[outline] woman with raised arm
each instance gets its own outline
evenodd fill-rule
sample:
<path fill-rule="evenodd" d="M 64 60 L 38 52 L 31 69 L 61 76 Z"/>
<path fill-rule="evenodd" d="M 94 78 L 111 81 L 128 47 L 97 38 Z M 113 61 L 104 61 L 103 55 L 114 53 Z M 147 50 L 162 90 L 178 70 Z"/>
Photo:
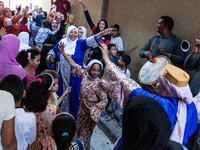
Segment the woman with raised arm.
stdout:
<path fill-rule="evenodd" d="M 94 35 L 108 28 L 108 23 L 105 19 L 101 19 L 98 23 L 97 26 L 95 26 L 90 16 L 87 8 L 85 3 L 81 0 L 78 0 L 79 4 L 83 7 L 85 16 L 88 23 L 92 31 L 93 35 Z M 89 54 L 92 59 L 96 59 L 101 60 L 101 50 L 97 47 L 89 49 L 91 50 Z M 110 34 L 107 34 L 101 37 L 100 42 L 106 44 L 106 45 L 110 44 L 111 36 Z"/>
<path fill-rule="evenodd" d="M 78 29 L 74 26 L 73 25 L 68 28 L 67 35 L 67 37 L 58 42 L 53 49 L 49 52 L 47 57 L 47 61 L 50 62 L 51 55 L 54 59 L 56 56 L 59 61 L 58 69 L 60 77 L 59 80 L 59 90 L 57 94 L 60 96 L 68 87 L 72 87 L 71 93 L 66 96 L 62 103 L 61 108 L 62 111 L 69 112 L 73 115 L 75 119 L 77 118 L 77 114 L 79 107 L 80 103 L 79 96 L 81 80 L 81 78 L 70 75 L 71 67 L 70 65 L 65 59 L 58 51 L 58 47 L 60 47 L 60 42 L 62 42 L 67 46 L 64 48 L 64 52 L 72 58 L 76 63 L 82 67 L 83 65 L 83 54 L 84 56 L 86 50 L 90 47 L 96 47 L 98 46 L 100 37 L 107 34 L 111 33 L 112 29 L 112 28 L 107 29 L 93 36 L 86 39 L 78 39 Z"/>

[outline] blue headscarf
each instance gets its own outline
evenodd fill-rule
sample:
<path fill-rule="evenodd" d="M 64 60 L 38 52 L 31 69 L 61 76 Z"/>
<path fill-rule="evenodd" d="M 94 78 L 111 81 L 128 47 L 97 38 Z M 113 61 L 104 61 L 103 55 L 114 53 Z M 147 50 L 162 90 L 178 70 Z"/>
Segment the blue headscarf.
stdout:
<path fill-rule="evenodd" d="M 36 21 L 35 19 L 36 25 L 37 26 L 41 27 L 43 19 L 43 15 L 39 14 L 37 15 L 36 16 Z"/>

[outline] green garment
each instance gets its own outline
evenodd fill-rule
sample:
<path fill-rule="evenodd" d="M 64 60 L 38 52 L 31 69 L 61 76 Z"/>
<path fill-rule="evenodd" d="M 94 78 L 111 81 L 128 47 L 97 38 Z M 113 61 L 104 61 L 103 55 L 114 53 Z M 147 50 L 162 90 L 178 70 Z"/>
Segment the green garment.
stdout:
<path fill-rule="evenodd" d="M 67 34 L 67 30 L 70 25 L 73 25 L 69 23 L 70 18 L 73 17 L 75 22 L 75 16 L 74 15 L 70 15 L 68 19 L 68 22 L 65 28 L 65 34 Z"/>

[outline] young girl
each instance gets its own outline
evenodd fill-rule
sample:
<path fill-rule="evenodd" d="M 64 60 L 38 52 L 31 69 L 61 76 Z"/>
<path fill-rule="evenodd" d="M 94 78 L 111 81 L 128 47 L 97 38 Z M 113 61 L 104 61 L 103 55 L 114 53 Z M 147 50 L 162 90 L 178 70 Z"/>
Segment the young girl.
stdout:
<path fill-rule="evenodd" d="M 85 149 L 83 144 L 81 140 L 79 139 L 75 139 L 77 140 L 72 141 L 74 136 L 75 136 L 76 129 L 76 125 L 74 117 L 70 114 L 65 112 L 61 113 L 59 113 L 54 119 L 52 123 L 52 131 L 53 137 L 56 143 L 56 145 L 58 150 L 83 150 Z"/>
<path fill-rule="evenodd" d="M 49 96 L 48 103 L 54 105 L 58 106 L 62 101 L 66 95 L 70 92 L 71 92 L 71 87 L 68 87 L 67 89 L 59 99 L 58 100 L 58 95 L 56 93 L 58 90 L 58 73 L 56 71 L 48 69 L 45 70 L 41 73 L 48 73 L 52 75 L 54 79 L 54 83 L 50 91 Z"/>
<path fill-rule="evenodd" d="M 99 119 L 102 110 L 104 110 L 107 103 L 107 97 L 103 91 L 97 86 L 99 80 L 98 75 L 99 77 L 102 67 L 102 63 L 97 60 L 91 60 L 87 66 L 87 72 L 83 69 L 77 64 L 64 52 L 64 48 L 65 46 L 63 42 L 61 42 L 60 45 L 59 51 L 73 68 L 72 73 L 73 76 L 76 76 L 76 73 L 82 80 L 80 90 L 80 96 L 79 94 L 80 100 L 80 105 L 78 113 L 77 122 L 77 137 L 81 139 L 84 142 L 86 150 L 90 150 L 90 142 L 93 130 L 95 126 Z"/>
<path fill-rule="evenodd" d="M 118 24 L 113 24 L 115 25 L 112 25 L 113 30 L 111 34 L 111 39 L 110 43 L 113 44 L 115 44 L 117 49 L 118 49 L 118 54 L 123 54 L 124 50 L 123 41 L 121 37 L 119 35 L 119 30 L 120 28 Z"/>
<path fill-rule="evenodd" d="M 19 64 L 21 64 L 21 65 L 24 69 L 26 73 L 26 91 L 29 87 L 31 82 L 34 81 L 35 77 L 35 69 L 40 63 L 40 52 L 36 49 L 30 49 L 26 51 L 24 50 L 20 51 L 19 55 L 18 53 L 16 59 Z"/>
<path fill-rule="evenodd" d="M 46 149 L 44 150 L 50 149 L 54 149 L 55 147 L 54 141 L 51 135 L 51 126 L 53 119 L 60 111 L 59 107 L 54 105 L 48 104 L 47 101 L 49 97 L 49 93 L 54 83 L 54 79 L 53 78 L 50 74 L 46 73 L 42 73 L 37 76 L 36 77 L 35 81 L 34 81 L 30 84 L 30 88 L 28 89 L 26 93 L 26 97 L 23 99 L 26 111 L 32 112 L 35 114 L 36 118 L 37 131 L 36 140 L 31 146 L 31 149 L 35 150 L 36 149 Z"/>

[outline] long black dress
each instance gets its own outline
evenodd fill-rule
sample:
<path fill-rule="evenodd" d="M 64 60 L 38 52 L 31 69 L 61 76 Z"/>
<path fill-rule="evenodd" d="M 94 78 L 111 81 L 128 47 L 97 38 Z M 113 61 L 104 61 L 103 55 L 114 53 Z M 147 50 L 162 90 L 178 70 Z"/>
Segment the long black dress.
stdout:
<path fill-rule="evenodd" d="M 46 58 L 48 53 L 57 43 L 62 37 L 64 33 L 64 21 L 61 21 L 61 25 L 59 30 L 58 31 L 55 35 L 49 35 L 48 37 L 43 44 L 43 47 L 41 52 L 41 56 L 40 65 L 38 67 L 38 73 L 40 73 L 46 69 L 54 69 L 55 71 L 55 63 L 53 68 L 52 68 L 48 66 L 47 65 Z M 51 25 L 53 20 L 51 20 L 50 25 L 50 30 L 52 30 L 53 32 Z M 56 62 L 56 60 L 53 61 Z"/>

